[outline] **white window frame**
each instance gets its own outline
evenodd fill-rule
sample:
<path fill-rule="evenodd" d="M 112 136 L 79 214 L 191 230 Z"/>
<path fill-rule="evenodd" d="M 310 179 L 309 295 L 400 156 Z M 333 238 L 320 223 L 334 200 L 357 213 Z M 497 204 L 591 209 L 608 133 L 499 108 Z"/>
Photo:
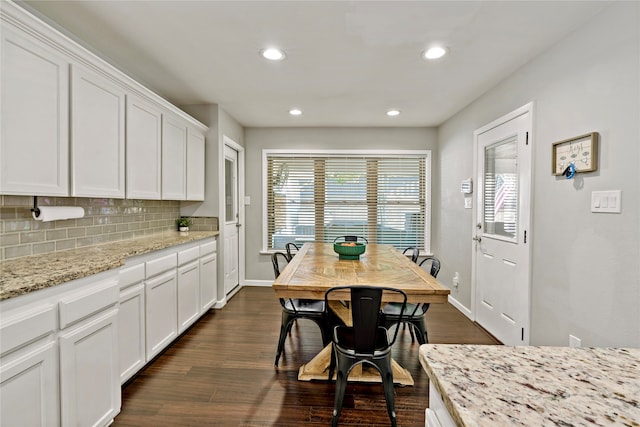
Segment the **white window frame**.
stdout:
<path fill-rule="evenodd" d="M 421 255 L 431 255 L 431 239 L 432 193 L 431 178 L 432 160 L 431 150 L 324 150 L 302 149 L 290 150 L 292 149 L 262 149 L 262 156 L 262 253 L 266 254 L 278 251 L 274 249 L 268 249 L 268 238 L 267 173 L 267 163 L 269 155 L 276 155 L 282 157 L 286 157 L 315 156 L 313 155 L 334 157 L 361 156 L 384 156 L 386 155 L 416 157 L 425 157 L 425 205 L 424 240 L 424 252 L 421 250 Z"/>

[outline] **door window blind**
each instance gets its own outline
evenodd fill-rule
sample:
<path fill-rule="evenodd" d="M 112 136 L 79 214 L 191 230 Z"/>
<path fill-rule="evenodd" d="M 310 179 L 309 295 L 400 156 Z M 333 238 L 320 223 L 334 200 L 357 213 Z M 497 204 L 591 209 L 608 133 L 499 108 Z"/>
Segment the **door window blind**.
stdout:
<path fill-rule="evenodd" d="M 301 245 L 308 241 L 332 242 L 337 236 L 350 235 L 365 236 L 370 242 L 391 244 L 400 249 L 410 246 L 428 250 L 427 226 L 428 210 L 427 201 L 428 153 L 395 155 L 388 153 L 347 154 L 273 153 L 266 152 L 265 156 L 266 172 L 265 198 L 266 202 L 266 250 L 282 249 L 288 241 Z"/>

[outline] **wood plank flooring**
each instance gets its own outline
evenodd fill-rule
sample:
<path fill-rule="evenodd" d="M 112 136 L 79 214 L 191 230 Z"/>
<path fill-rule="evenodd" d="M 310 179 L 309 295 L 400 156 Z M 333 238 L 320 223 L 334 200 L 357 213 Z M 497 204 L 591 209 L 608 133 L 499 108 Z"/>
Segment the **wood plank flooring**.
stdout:
<path fill-rule="evenodd" d="M 329 426 L 333 407 L 335 383 L 323 381 L 303 382 L 297 380 L 298 367 L 313 357 L 322 347 L 319 329 L 312 321 L 298 320 L 287 340 L 278 368 L 273 366 L 281 318 L 281 309 L 272 289 L 264 287 L 245 287 L 234 296 L 222 310 L 211 310 L 123 388 L 121 413 L 115 418 L 114 427 L 137 426 Z M 394 345 L 393 356 L 404 367 L 410 371 L 415 381 L 415 386 L 395 387 L 398 427 L 425 427 L 425 409 L 428 405 L 428 379 L 418 360 L 418 343 L 412 343 L 407 328 Z M 493 338 L 450 305 L 432 304 L 427 315 L 428 334 L 431 343 L 497 344 Z M 390 426 L 381 384 L 350 384 L 346 393 L 339 426 Z"/>

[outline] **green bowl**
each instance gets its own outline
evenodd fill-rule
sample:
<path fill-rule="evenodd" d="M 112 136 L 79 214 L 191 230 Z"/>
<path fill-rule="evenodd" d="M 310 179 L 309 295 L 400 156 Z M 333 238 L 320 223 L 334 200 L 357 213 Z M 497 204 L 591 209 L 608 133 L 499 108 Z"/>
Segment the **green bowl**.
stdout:
<path fill-rule="evenodd" d="M 334 251 L 339 254 L 339 259 L 344 260 L 359 260 L 360 255 L 364 253 L 366 249 L 366 245 L 362 243 L 355 243 L 355 246 L 347 246 L 343 244 L 347 242 L 339 242 L 334 244 Z"/>

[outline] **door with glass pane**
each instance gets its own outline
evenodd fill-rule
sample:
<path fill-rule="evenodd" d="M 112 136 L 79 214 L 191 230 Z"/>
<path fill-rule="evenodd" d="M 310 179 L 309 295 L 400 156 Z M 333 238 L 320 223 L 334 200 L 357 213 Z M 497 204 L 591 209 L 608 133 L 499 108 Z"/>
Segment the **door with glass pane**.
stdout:
<path fill-rule="evenodd" d="M 235 288 L 239 283 L 239 228 L 241 225 L 239 221 L 238 186 L 238 152 L 226 144 L 224 150 L 224 187 L 225 191 L 224 218 L 224 225 L 225 229 L 224 238 L 224 282 L 225 294 L 227 294 Z"/>
<path fill-rule="evenodd" d="M 475 132 L 476 154 L 476 163 L 478 190 L 476 210 L 476 225 L 474 231 L 474 301 L 476 321 L 506 345 L 526 345 L 529 339 L 530 271 L 530 225 L 531 142 L 529 136 L 531 132 L 531 111 L 525 107 Z"/>

